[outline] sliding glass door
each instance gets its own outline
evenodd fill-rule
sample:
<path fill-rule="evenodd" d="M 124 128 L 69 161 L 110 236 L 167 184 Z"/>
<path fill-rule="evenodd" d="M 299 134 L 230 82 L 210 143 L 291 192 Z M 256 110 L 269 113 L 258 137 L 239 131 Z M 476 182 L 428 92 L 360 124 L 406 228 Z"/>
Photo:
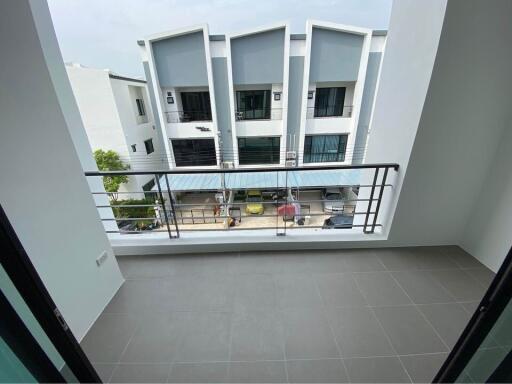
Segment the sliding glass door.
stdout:
<path fill-rule="evenodd" d="M 271 90 L 250 90 L 248 91 L 236 91 L 237 111 L 237 117 L 241 120 L 266 119 L 270 119 L 271 115 Z"/>
<path fill-rule="evenodd" d="M 339 117 L 343 116 L 344 103 L 345 97 L 346 87 L 333 87 L 331 88 L 318 88 L 316 89 L 314 117 Z"/>

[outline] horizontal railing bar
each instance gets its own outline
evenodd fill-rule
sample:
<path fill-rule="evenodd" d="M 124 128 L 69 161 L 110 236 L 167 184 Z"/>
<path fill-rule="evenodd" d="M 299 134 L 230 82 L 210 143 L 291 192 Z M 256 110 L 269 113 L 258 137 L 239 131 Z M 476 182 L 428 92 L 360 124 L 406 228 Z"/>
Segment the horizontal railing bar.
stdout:
<path fill-rule="evenodd" d="M 235 190 L 245 191 L 252 190 L 277 191 L 290 189 L 294 190 L 298 189 L 303 192 L 311 191 L 315 191 L 322 190 L 328 188 L 338 188 L 349 187 L 368 188 L 373 186 L 364 184 L 363 185 L 355 184 L 340 184 L 334 187 L 332 186 L 327 187 L 323 186 L 313 187 L 298 187 L 292 186 L 286 187 L 282 186 L 271 188 L 252 187 L 236 188 L 231 189 L 229 188 L 225 188 L 226 191 Z M 94 195 L 101 195 L 124 194 L 133 194 L 137 193 L 142 194 L 150 193 L 154 194 L 158 193 L 155 191 L 137 191 L 133 192 L 90 192 Z M 190 190 L 185 190 L 173 189 L 173 192 L 176 193 L 213 192 L 218 192 L 222 190 L 222 188 L 217 189 L 200 189 L 192 191 Z M 385 184 L 384 187 L 393 187 L 393 184 Z"/>
<path fill-rule="evenodd" d="M 126 208 L 133 208 L 152 207 L 162 207 L 162 204 L 141 205 L 116 205 L 112 204 L 114 205 L 98 205 L 95 207 L 100 208 L 115 208 L 119 207 Z"/>
<path fill-rule="evenodd" d="M 203 219 L 217 219 L 240 218 L 238 217 L 224 215 L 222 216 L 200 216 L 181 216 L 177 217 L 177 221 L 188 220 L 195 220 L 199 221 Z M 297 216 L 302 218 L 306 216 L 331 216 L 344 215 L 340 210 L 339 213 L 334 212 L 328 213 L 307 213 L 296 215 L 288 215 L 291 216 Z M 271 214 L 256 214 L 252 215 L 241 216 L 242 219 L 253 218 L 269 218 L 283 217 L 283 215 Z M 101 221 L 120 221 L 127 220 L 125 221 L 134 220 L 157 220 L 159 219 L 154 217 L 152 218 L 102 218 Z M 344 216 L 362 215 L 366 215 L 367 211 L 363 212 L 355 212 L 348 214 L 348 213 Z M 189 224 L 203 224 L 205 223 L 191 223 Z M 375 212 L 370 212 L 370 214 L 375 214 Z"/>
<path fill-rule="evenodd" d="M 345 165 L 311 166 L 303 167 L 299 168 L 295 167 L 283 167 L 255 168 L 211 169 L 191 169 L 142 171 L 88 171 L 84 172 L 85 176 L 105 176 L 128 175 L 162 175 L 166 174 L 170 175 L 175 174 L 203 174 L 242 173 L 273 172 L 295 172 L 317 170 L 331 170 L 354 169 L 361 169 L 392 168 L 396 170 L 400 169 L 398 163 L 383 163 L 381 164 L 367 164 Z"/>
<path fill-rule="evenodd" d="M 243 228 L 239 227 L 217 228 L 186 229 L 180 228 L 180 232 L 206 232 L 221 231 L 225 232 L 230 231 L 260 230 L 274 230 L 277 228 L 274 226 L 272 227 L 257 227 Z M 139 234 L 146 233 L 165 232 L 164 230 L 158 231 L 153 230 L 131 231 L 115 231 L 109 230 L 105 233 L 112 233 L 123 234 L 134 233 Z M 286 230 L 315 229 L 324 229 L 324 226 L 309 226 L 305 225 L 303 226 L 287 226 Z M 364 227 L 364 225 L 352 225 L 342 228 L 327 228 L 330 229 L 348 229 L 353 228 Z M 382 224 L 376 224 L 376 227 L 382 227 Z M 284 226 L 279 229 L 284 229 Z"/>

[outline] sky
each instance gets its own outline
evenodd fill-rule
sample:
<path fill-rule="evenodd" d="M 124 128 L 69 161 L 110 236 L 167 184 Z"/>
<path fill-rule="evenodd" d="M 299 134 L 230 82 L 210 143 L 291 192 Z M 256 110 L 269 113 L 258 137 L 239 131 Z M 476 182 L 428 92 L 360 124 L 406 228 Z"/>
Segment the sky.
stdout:
<path fill-rule="evenodd" d="M 393 0 L 221 0 L 48 0 L 49 6 L 62 54 L 65 62 L 77 62 L 89 67 L 106 68 L 125 76 L 144 77 L 139 51 L 136 41 L 152 34 L 198 24 L 208 23 L 211 34 L 222 34 L 239 31 L 283 21 L 290 22 L 291 33 L 304 33 L 306 20 L 311 19 L 321 20 L 376 29 L 387 29 Z"/>

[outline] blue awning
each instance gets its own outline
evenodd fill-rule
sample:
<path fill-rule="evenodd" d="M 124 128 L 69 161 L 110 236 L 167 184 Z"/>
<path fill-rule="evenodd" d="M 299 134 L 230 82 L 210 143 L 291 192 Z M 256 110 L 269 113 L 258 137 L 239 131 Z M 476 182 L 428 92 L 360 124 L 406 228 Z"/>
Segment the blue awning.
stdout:
<path fill-rule="evenodd" d="M 290 187 L 294 188 L 307 187 L 331 187 L 349 185 L 359 185 L 362 175 L 362 171 L 358 169 L 344 169 L 340 170 L 311 170 L 268 172 L 269 171 L 255 172 L 241 172 L 224 174 L 225 189 L 231 190 L 252 189 L 269 189 Z M 208 191 L 223 190 L 222 173 L 213 174 L 190 174 L 168 175 L 169 182 L 171 190 L 176 191 Z M 160 181 L 162 188 L 166 187 L 165 177 L 162 177 Z M 154 186 L 152 190 L 156 191 L 158 187 Z"/>

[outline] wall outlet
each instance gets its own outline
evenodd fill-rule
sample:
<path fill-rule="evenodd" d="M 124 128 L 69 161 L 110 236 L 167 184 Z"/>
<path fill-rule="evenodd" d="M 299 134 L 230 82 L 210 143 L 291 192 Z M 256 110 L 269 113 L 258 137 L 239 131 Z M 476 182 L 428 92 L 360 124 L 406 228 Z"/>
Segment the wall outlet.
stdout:
<path fill-rule="evenodd" d="M 103 251 L 100 256 L 96 259 L 96 263 L 98 267 L 102 265 L 106 260 L 108 256 L 107 252 L 105 251 Z"/>

